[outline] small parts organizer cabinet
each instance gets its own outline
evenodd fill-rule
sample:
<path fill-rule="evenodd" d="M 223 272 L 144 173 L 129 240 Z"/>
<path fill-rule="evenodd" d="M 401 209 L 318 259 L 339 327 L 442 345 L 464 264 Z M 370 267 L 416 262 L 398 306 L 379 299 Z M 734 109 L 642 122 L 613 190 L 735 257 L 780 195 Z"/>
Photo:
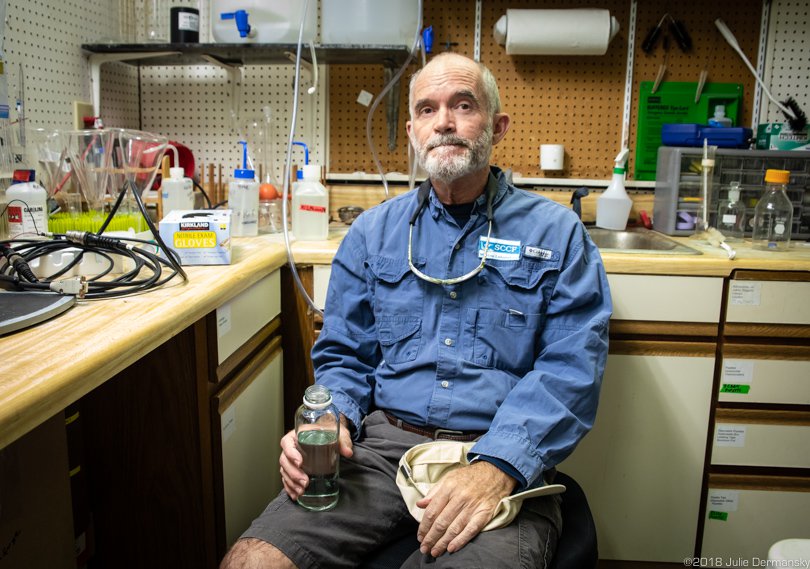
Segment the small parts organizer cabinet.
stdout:
<path fill-rule="evenodd" d="M 712 436 L 707 495 L 704 507 L 701 556 L 728 559 L 767 559 L 769 546 L 782 539 L 807 536 L 810 507 L 810 275 L 798 273 L 775 273 L 740 271 L 730 280 L 726 297 L 726 313 L 721 340 L 722 357 Z"/>

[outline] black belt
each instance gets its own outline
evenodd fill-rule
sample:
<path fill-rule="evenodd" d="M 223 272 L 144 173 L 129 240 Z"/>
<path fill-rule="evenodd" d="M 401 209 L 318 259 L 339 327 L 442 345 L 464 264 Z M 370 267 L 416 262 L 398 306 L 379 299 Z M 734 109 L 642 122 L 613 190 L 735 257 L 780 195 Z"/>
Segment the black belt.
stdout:
<path fill-rule="evenodd" d="M 405 431 L 413 433 L 436 440 L 448 440 L 466 442 L 474 441 L 485 433 L 484 432 L 474 431 L 459 431 L 440 428 L 422 427 L 409 424 L 386 412 L 384 414 L 389 423 Z"/>

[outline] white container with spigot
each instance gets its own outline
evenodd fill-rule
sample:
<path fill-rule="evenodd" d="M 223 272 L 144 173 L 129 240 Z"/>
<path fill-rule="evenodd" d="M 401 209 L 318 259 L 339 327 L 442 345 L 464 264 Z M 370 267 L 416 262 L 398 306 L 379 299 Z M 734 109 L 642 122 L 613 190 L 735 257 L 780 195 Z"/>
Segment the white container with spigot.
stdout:
<path fill-rule="evenodd" d="M 608 187 L 597 200 L 596 227 L 620 231 L 625 230 L 630 212 L 632 208 L 632 201 L 627 194 L 624 183 L 626 164 L 629 154 L 629 149 L 623 149 L 615 159 L 612 178 Z"/>

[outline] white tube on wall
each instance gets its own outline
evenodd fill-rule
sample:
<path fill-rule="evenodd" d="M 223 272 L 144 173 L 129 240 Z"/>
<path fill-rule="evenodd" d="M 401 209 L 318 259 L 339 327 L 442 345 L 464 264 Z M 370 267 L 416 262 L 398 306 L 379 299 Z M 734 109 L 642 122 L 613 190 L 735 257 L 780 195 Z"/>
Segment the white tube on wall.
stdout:
<path fill-rule="evenodd" d="M 497 21 L 493 31 L 496 42 L 506 47 L 506 53 L 510 55 L 604 55 L 610 42 L 619 30 L 619 22 L 605 9 L 508 9 L 506 14 Z"/>

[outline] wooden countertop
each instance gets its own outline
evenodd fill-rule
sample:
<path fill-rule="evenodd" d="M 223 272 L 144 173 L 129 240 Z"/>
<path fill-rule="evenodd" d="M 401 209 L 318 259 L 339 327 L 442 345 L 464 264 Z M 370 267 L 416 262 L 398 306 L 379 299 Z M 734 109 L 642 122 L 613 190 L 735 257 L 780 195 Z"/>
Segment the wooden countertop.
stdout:
<path fill-rule="evenodd" d="M 810 271 L 810 244 L 793 243 L 790 251 L 785 253 L 762 251 L 752 249 L 750 239 L 740 243 L 732 243 L 737 254 L 734 260 L 729 260 L 725 250 L 710 245 L 706 242 L 683 237 L 672 237 L 677 241 L 700 251 L 701 255 L 623 253 L 606 250 L 601 252 L 607 272 L 612 273 L 699 276 L 728 276 L 735 270 L 743 269 L 785 271 Z M 329 241 L 313 242 L 293 242 L 292 249 L 296 262 L 302 264 L 330 264 L 335 253 L 346 230 L 339 227 L 330 229 L 330 237 Z M 275 235 L 269 237 L 283 243 L 280 237 Z"/>
<path fill-rule="evenodd" d="M 288 262 L 284 246 L 271 243 L 264 236 L 234 239 L 231 266 L 185 266 L 190 280 L 184 284 L 179 277 L 163 287 L 144 294 L 119 299 L 82 301 L 62 315 L 40 325 L 0 338 L 0 360 L 3 364 L 0 376 L 0 449 L 91 391 L 96 387 L 263 277 Z"/>
<path fill-rule="evenodd" d="M 145 294 L 124 298 L 80 303 L 61 316 L 32 328 L 0 338 L 0 361 L 4 362 L 0 382 L 0 449 L 80 398 L 167 340 L 286 262 L 287 258 L 281 235 L 264 235 L 252 238 L 235 238 L 232 252 L 233 258 L 231 266 L 186 267 L 190 280 L 183 285 L 179 279 L 172 284 Z M 727 276 L 735 269 L 787 271 L 810 271 L 810 248 L 799 244 L 789 253 L 773 253 L 751 250 L 750 242 L 737 245 L 737 259 L 728 261 L 725 251 L 680 237 L 679 240 L 702 251 L 703 255 L 647 255 L 603 252 L 607 272 L 668 275 Z M 296 262 L 302 264 L 329 264 L 346 230 L 335 230 L 326 242 L 294 242 L 292 248 Z"/>

